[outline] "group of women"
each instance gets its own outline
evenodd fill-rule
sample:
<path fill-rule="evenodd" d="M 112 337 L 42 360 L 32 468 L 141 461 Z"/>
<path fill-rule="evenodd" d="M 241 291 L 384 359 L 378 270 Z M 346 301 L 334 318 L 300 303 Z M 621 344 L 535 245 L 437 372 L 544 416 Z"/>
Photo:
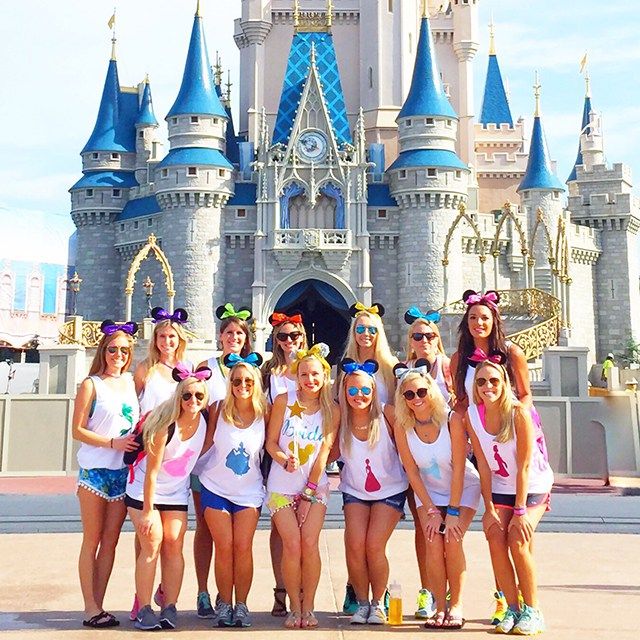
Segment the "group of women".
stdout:
<path fill-rule="evenodd" d="M 187 312 L 154 309 L 155 328 L 147 358 L 130 374 L 135 324 L 106 322 L 90 372 L 79 388 L 72 427 L 80 444 L 78 489 L 84 533 L 78 566 L 87 626 L 98 628 L 120 624 L 102 605 L 120 531 L 127 512 L 136 530 L 135 592 L 131 618 L 142 631 L 177 627 L 176 605 L 184 572 L 183 547 L 190 490 L 195 504 L 194 566 L 198 583 L 197 614 L 220 627 L 249 627 L 252 621 L 247 604 L 253 576 L 253 539 L 263 504 L 271 514 L 270 550 L 275 582 L 272 615 L 285 617 L 285 628 L 315 628 L 314 600 L 321 570 L 319 539 L 330 494 L 326 465 L 338 460 L 345 526 L 345 550 L 348 578 L 344 608 L 354 625 L 387 623 L 388 542 L 408 503 L 414 517 L 416 558 L 421 582 L 416 613 L 428 629 L 461 629 L 464 624 L 462 595 L 466 569 L 463 539 L 482 497 L 485 506 L 482 521 L 494 571 L 496 608 L 492 621 L 497 633 L 535 634 L 545 629 L 536 594 L 533 534 L 548 505 L 553 478 L 547 459 L 539 418 L 533 407 L 526 360 L 520 348 L 505 339 L 497 292 L 464 294 L 467 308 L 459 327 L 459 346 L 449 362 L 438 331 L 439 313 L 411 307 L 404 316 L 408 326 L 405 362 L 393 357 L 384 331 L 382 305 L 354 304 L 347 345 L 333 382 L 326 344 L 308 346 L 302 317 L 277 312 L 271 315 L 273 354 L 268 362 L 251 350 L 250 311 L 227 304 L 219 308 L 221 355 L 194 366 L 185 360 Z M 211 603 L 208 580 L 212 556 L 217 595 Z M 153 593 L 158 558 L 161 582 Z"/>

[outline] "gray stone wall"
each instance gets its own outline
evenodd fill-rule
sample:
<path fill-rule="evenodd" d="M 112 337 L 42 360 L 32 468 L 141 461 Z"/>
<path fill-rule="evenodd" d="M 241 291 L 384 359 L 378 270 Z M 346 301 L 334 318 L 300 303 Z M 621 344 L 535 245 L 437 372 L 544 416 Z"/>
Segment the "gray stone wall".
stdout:
<path fill-rule="evenodd" d="M 596 343 L 595 336 L 598 332 L 597 319 L 596 297 L 594 295 L 594 278 L 595 266 L 591 264 L 572 262 L 569 268 L 572 282 L 570 288 L 570 311 L 571 333 L 570 344 L 584 346 L 589 349 L 588 359 L 590 363 L 596 361 Z"/>

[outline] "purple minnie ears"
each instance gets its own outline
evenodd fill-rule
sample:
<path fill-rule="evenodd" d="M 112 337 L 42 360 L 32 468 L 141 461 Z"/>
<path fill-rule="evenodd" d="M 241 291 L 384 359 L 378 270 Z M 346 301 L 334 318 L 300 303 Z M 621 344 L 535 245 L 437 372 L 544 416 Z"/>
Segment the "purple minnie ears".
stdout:
<path fill-rule="evenodd" d="M 133 322 L 117 323 L 112 320 L 108 319 L 103 321 L 100 327 L 101 331 L 106 335 L 111 335 L 118 331 L 122 331 L 127 334 L 131 336 L 135 335 L 138 329 L 137 323 Z"/>
<path fill-rule="evenodd" d="M 166 320 L 180 324 L 186 323 L 188 318 L 188 314 L 186 310 L 182 308 L 175 309 L 173 313 L 170 313 L 162 307 L 154 307 L 151 312 L 151 316 L 155 324 Z"/>
<path fill-rule="evenodd" d="M 360 371 L 372 376 L 378 371 L 379 367 L 377 360 L 369 359 L 361 363 L 360 363 L 350 358 L 344 358 L 340 364 L 340 369 L 347 374 L 355 373 Z"/>
<path fill-rule="evenodd" d="M 193 371 L 183 363 L 179 361 L 172 371 L 172 377 L 176 382 L 180 382 L 190 378 L 194 378 L 200 381 L 206 381 L 211 377 L 212 373 L 211 369 L 207 367 L 200 367 L 194 371 Z"/>
<path fill-rule="evenodd" d="M 408 364 L 400 362 L 395 365 L 393 369 L 394 374 L 401 382 L 405 376 L 411 373 L 417 373 L 421 375 L 427 375 L 431 369 L 431 365 L 428 360 L 421 358 L 415 361 L 414 367 L 410 367 Z"/>

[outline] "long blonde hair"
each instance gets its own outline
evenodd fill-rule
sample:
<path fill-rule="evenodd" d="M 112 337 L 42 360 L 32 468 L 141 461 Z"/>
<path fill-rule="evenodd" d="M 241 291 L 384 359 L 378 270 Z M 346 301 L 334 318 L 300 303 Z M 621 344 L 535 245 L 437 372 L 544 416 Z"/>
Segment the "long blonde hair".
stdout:
<path fill-rule="evenodd" d="M 515 437 L 515 433 L 513 417 L 513 409 L 521 404 L 514 400 L 514 396 L 509 377 L 506 369 L 503 365 L 495 363 L 489 361 L 485 361 L 477 365 L 474 376 L 473 385 L 473 399 L 475 404 L 484 404 L 476 382 L 477 378 L 480 377 L 480 372 L 486 368 L 492 368 L 498 373 L 502 382 L 502 390 L 497 402 L 500 418 L 500 423 L 499 430 L 495 437 L 497 442 L 501 443 L 505 443 L 511 440 Z"/>
<path fill-rule="evenodd" d="M 208 386 L 206 382 L 191 376 L 179 382 L 172 397 L 167 400 L 151 411 L 144 422 L 143 431 L 143 440 L 146 449 L 154 445 L 155 437 L 158 432 L 168 428 L 171 424 L 175 423 L 181 415 L 181 409 L 182 395 L 186 387 L 194 382 L 199 384 L 204 395 L 202 406 L 206 408 L 208 401 Z"/>
<path fill-rule="evenodd" d="M 287 371 L 289 364 L 286 359 L 283 349 L 276 337 L 277 332 L 285 325 L 288 324 L 294 325 L 296 331 L 302 332 L 303 341 L 300 349 L 308 350 L 308 345 L 306 331 L 304 325 L 293 321 L 288 318 L 281 323 L 273 326 L 272 335 L 272 357 L 262 366 L 262 372 L 265 377 L 271 375 L 283 375 Z"/>
<path fill-rule="evenodd" d="M 161 355 L 156 342 L 157 336 L 161 329 L 168 327 L 174 329 L 178 338 L 178 346 L 175 353 L 176 362 L 183 362 L 187 346 L 187 336 L 184 329 L 180 323 L 169 320 L 163 320 L 156 323 L 153 332 L 152 339 L 149 341 L 148 354 L 144 362 L 146 369 L 145 381 L 148 379 L 153 369 L 159 364 Z"/>
<path fill-rule="evenodd" d="M 134 341 L 132 336 L 126 332 L 121 330 L 117 330 L 111 334 L 104 334 L 98 345 L 87 376 L 99 375 L 105 372 L 106 366 L 106 350 L 113 340 L 123 334 L 127 339 L 129 347 L 129 354 L 125 363 L 121 369 L 121 373 L 127 372 L 133 360 Z"/>
<path fill-rule="evenodd" d="M 358 352 L 355 329 L 360 318 L 365 317 L 369 318 L 377 330 L 374 343 L 374 353 L 373 357 L 378 363 L 390 397 L 396 385 L 396 379 L 393 373 L 393 367 L 397 363 L 397 359 L 392 354 L 384 328 L 381 317 L 377 314 L 366 311 L 360 311 L 352 320 L 349 331 L 347 344 L 343 358 L 350 358 L 356 361 L 360 362 L 364 359 Z"/>
<path fill-rule="evenodd" d="M 241 368 L 247 369 L 253 381 L 253 385 L 251 398 L 251 402 L 254 413 L 254 420 L 257 420 L 265 415 L 266 411 L 266 401 L 262 387 L 262 382 L 259 368 L 249 364 L 241 362 L 232 366 L 227 377 L 226 384 L 226 394 L 221 406 L 220 413 L 223 418 L 228 424 L 232 424 L 236 426 L 242 426 L 240 418 L 235 405 L 235 397 L 233 394 L 233 380 L 234 373 Z"/>
<path fill-rule="evenodd" d="M 307 361 L 314 360 L 320 363 L 323 371 L 323 384 L 320 390 L 319 401 L 321 415 L 323 436 L 327 436 L 331 431 L 335 404 L 333 400 L 331 386 L 331 370 L 329 365 L 325 358 L 310 351 L 304 357 L 296 359 L 292 364 L 292 370 L 295 374 L 299 384 L 299 369 L 302 364 Z M 298 383 L 298 393 L 300 388 Z"/>
<path fill-rule="evenodd" d="M 431 418 L 435 424 L 442 425 L 447 422 L 448 409 L 443 396 L 437 384 L 428 373 L 423 374 L 416 371 L 407 374 L 403 377 L 396 390 L 395 399 L 395 417 L 396 421 L 401 427 L 407 431 L 415 428 L 416 422 L 415 414 L 409 407 L 403 393 L 408 382 L 419 379 L 424 381 L 428 390 L 428 396 L 431 406 Z"/>
<path fill-rule="evenodd" d="M 338 402 L 339 402 L 341 420 L 340 425 L 340 448 L 341 452 L 349 453 L 351 448 L 351 407 L 348 401 L 346 391 L 348 379 L 353 376 L 361 375 L 370 381 L 371 389 L 371 402 L 368 408 L 369 427 L 367 441 L 370 450 L 376 445 L 380 438 L 382 411 L 377 392 L 377 385 L 374 376 L 361 371 L 357 371 L 352 373 L 345 373 L 339 386 Z"/>
<path fill-rule="evenodd" d="M 446 355 L 439 330 L 436 324 L 428 321 L 423 318 L 418 318 L 408 327 L 406 349 L 406 357 L 407 361 L 413 360 L 418 357 L 413 348 L 412 342 L 412 334 L 416 331 L 416 327 L 421 324 L 428 326 L 430 331 L 437 335 L 437 349 L 440 354 Z"/>

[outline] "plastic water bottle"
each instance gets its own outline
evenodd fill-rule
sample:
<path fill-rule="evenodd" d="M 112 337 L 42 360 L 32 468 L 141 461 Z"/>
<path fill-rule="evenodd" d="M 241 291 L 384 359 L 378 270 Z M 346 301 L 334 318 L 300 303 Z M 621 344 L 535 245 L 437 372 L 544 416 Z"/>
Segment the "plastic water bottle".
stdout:
<path fill-rule="evenodd" d="M 389 608 L 388 623 L 391 625 L 400 625 L 403 623 L 402 602 L 402 590 L 400 584 L 394 580 L 389 587 L 390 598 L 389 603 Z"/>

